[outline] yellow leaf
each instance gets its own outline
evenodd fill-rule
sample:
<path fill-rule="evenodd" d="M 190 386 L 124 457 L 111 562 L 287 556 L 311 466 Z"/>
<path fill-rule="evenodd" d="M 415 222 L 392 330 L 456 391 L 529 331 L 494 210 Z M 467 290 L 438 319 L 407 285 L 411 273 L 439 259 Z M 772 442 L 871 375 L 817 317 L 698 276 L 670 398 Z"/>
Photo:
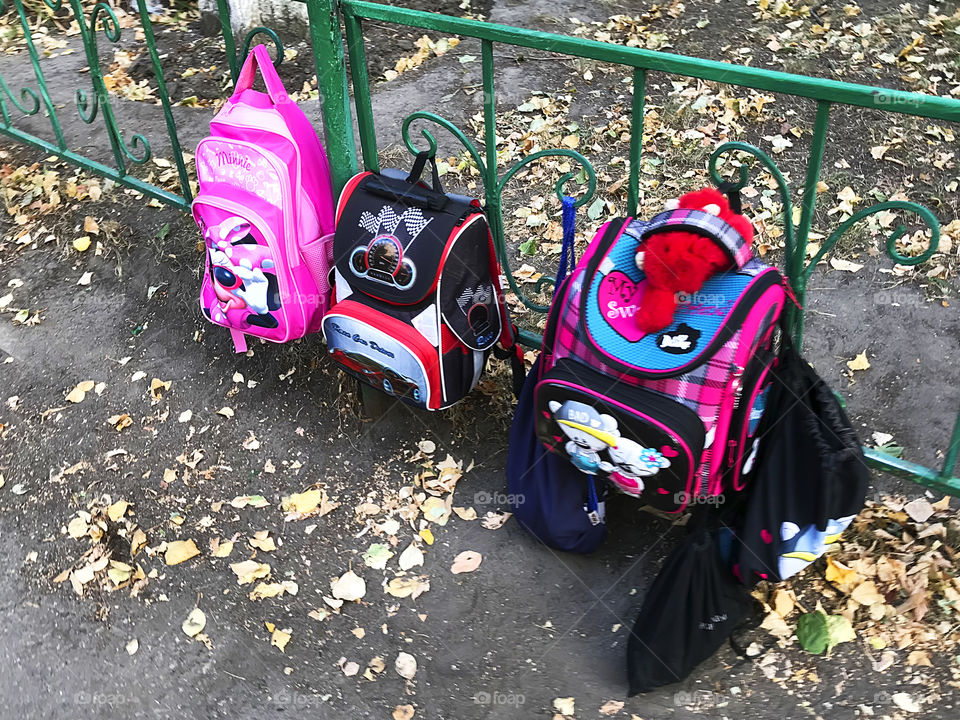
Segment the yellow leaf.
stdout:
<path fill-rule="evenodd" d="M 247 560 L 237 563 L 231 564 L 230 568 L 236 574 L 238 581 L 238 585 L 248 584 L 258 579 L 266 577 L 270 574 L 271 568 L 269 564 L 263 563 L 258 563 L 253 560 Z"/>
<path fill-rule="evenodd" d="M 200 554 L 192 538 L 184 541 L 175 541 L 167 543 L 164 559 L 167 565 L 175 565 L 186 561 Z"/>
<path fill-rule="evenodd" d="M 92 391 L 96 384 L 92 381 L 83 381 L 76 386 L 66 397 L 66 401 L 73 403 L 79 403 L 84 400 L 87 392 Z"/>
<path fill-rule="evenodd" d="M 213 556 L 219 558 L 225 558 L 229 556 L 233 550 L 234 544 L 232 541 L 224 541 L 219 543 L 213 552 Z"/>
<path fill-rule="evenodd" d="M 832 557 L 828 556 L 826 560 L 827 565 L 825 573 L 826 580 L 842 586 L 847 585 L 854 585 L 862 579 L 858 573 L 850 568 L 834 560 Z"/>
<path fill-rule="evenodd" d="M 419 531 L 419 535 L 428 545 L 432 545 L 434 542 L 434 538 L 433 534 L 429 528 L 424 528 L 423 530 Z"/>
<path fill-rule="evenodd" d="M 84 252 L 90 247 L 91 243 L 91 238 L 88 236 L 83 236 L 74 240 L 72 244 L 75 250 L 79 252 Z"/>
<path fill-rule="evenodd" d="M 858 355 L 852 360 L 846 363 L 847 367 L 852 371 L 863 371 L 871 367 L 866 355 L 866 350 Z"/>
<path fill-rule="evenodd" d="M 112 521 L 117 522 L 125 515 L 130 503 L 123 500 L 119 500 L 108 507 L 107 512 L 108 516 Z"/>
<path fill-rule="evenodd" d="M 285 648 L 292 637 L 292 630 L 284 630 L 276 629 L 272 632 L 270 644 L 281 650 L 281 652 L 285 652 Z"/>

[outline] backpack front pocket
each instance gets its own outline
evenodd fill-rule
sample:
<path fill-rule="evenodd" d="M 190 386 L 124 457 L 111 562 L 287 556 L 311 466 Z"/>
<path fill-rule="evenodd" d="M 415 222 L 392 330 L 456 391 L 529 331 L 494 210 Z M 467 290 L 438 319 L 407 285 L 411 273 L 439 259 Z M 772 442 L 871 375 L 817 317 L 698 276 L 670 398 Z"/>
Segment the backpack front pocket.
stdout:
<path fill-rule="evenodd" d="M 551 451 L 567 456 L 571 463 L 584 473 L 605 478 L 622 491 L 641 498 L 650 505 L 666 511 L 679 511 L 695 500 L 694 496 L 697 465 L 703 451 L 705 436 L 703 423 L 692 410 L 668 398 L 645 389 L 625 384 L 570 359 L 562 359 L 544 375 L 535 388 L 536 432 L 541 442 Z"/>
<path fill-rule="evenodd" d="M 419 408 L 434 409 L 440 406 L 440 378 L 437 353 L 415 328 L 362 303 L 350 300 L 343 300 L 332 307 L 323 319 L 323 331 L 329 353 L 339 366 L 350 374 L 384 392 Z"/>

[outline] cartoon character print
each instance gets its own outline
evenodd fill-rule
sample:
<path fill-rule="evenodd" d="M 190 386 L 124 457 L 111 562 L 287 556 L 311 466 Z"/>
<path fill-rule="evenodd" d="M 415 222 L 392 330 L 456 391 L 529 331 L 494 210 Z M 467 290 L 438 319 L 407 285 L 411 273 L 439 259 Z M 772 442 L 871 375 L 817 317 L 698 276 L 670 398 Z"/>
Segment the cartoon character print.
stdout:
<path fill-rule="evenodd" d="M 838 541 L 842 533 L 856 516 L 848 516 L 828 521 L 825 531 L 820 531 L 814 523 L 801 529 L 796 523 L 784 522 L 781 527 L 781 544 L 778 568 L 781 579 L 785 579 L 801 571 L 823 554 L 829 545 Z"/>
<path fill-rule="evenodd" d="M 280 322 L 272 313 L 280 308 L 279 288 L 276 273 L 266 271 L 274 270 L 275 262 L 269 248 L 259 244 L 251 232 L 251 225 L 241 217 L 232 216 L 215 226 L 205 229 L 204 235 L 209 251 L 209 267 L 211 282 L 218 302 L 204 309 L 210 320 L 236 328 L 255 326 L 266 328 L 277 328 Z"/>
<path fill-rule="evenodd" d="M 628 438 L 619 437 L 616 445 L 608 448 L 610 463 L 601 462 L 601 468 L 607 472 L 610 481 L 620 490 L 626 494 L 638 497 L 642 494 L 645 486 L 642 478 L 652 476 L 664 468 L 670 467 L 671 463 L 662 453 L 655 449 L 646 447 Z"/>
<path fill-rule="evenodd" d="M 614 417 L 600 413 L 590 405 L 576 401 L 550 401 L 548 405 L 556 421 L 567 438 L 564 448 L 572 463 L 581 471 L 591 475 L 604 474 L 620 491 L 633 496 L 641 496 L 645 486 L 641 478 L 652 476 L 664 468 L 670 467 L 671 463 L 660 451 L 647 447 L 620 435 L 618 424 Z M 606 460 L 600 455 L 606 450 Z"/>
<path fill-rule="evenodd" d="M 617 422 L 612 416 L 600 413 L 591 406 L 581 402 L 568 400 L 564 402 L 550 401 L 548 405 L 561 429 L 568 439 L 564 447 L 572 463 L 581 471 L 590 475 L 596 475 L 601 468 L 600 452 L 604 449 L 615 445 L 619 437 Z"/>

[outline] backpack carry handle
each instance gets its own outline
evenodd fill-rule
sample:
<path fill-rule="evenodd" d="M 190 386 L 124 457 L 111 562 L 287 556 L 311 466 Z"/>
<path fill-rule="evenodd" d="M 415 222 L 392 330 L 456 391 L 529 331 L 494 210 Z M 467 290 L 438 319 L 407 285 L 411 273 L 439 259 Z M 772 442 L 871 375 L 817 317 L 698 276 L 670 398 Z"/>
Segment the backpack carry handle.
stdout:
<path fill-rule="evenodd" d="M 427 151 L 420 151 L 417 155 L 413 166 L 407 178 L 408 183 L 415 184 L 421 181 L 421 177 L 428 161 L 430 162 L 432 169 L 432 188 L 435 193 L 444 193 L 440 182 L 438 169 L 435 158 Z"/>
<path fill-rule="evenodd" d="M 364 189 L 372 194 L 410 206 L 441 212 L 448 203 L 446 196 L 430 196 L 417 191 L 417 186 L 401 192 L 374 178 L 367 182 Z"/>
<path fill-rule="evenodd" d="M 245 60 L 234 89 L 233 98 L 238 97 L 242 92 L 252 88 L 258 67 L 266 87 L 267 94 L 275 105 L 289 102 L 289 97 L 276 69 L 268 51 L 264 45 L 260 44 L 252 48 Z"/>

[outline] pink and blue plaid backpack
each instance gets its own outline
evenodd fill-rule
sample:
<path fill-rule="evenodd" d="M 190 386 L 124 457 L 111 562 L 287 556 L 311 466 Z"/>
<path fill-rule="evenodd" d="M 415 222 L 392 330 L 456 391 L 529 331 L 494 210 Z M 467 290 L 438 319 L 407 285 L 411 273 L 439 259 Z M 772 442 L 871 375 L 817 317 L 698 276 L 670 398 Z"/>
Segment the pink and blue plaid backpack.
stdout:
<path fill-rule="evenodd" d="M 325 152 L 308 118 L 288 96 L 265 47 L 260 44 L 252 49 L 239 75 L 233 94 L 211 122 L 211 135 L 200 141 L 196 152 L 199 192 L 192 205 L 194 217 L 203 232 L 207 253 L 200 298 L 201 310 L 210 321 L 230 329 L 237 352 L 246 352 L 246 334 L 277 342 L 289 341 L 318 330 L 329 303 L 333 232 L 335 221 L 330 172 Z M 267 92 L 263 93 L 252 88 L 258 66 Z"/>
<path fill-rule="evenodd" d="M 679 209 L 664 212 L 647 221 L 627 217 L 611 221 L 599 230 L 582 258 L 557 291 L 544 333 L 542 360 L 534 395 L 536 435 L 548 450 L 565 457 L 585 475 L 595 498 L 594 480 L 603 480 L 663 511 L 678 512 L 694 503 L 722 503 L 724 493 L 743 489 L 742 470 L 749 464 L 769 382 L 772 336 L 786 297 L 781 273 L 752 258 L 749 248 L 722 218 L 697 210 Z M 710 277 L 699 292 L 681 299 L 671 325 L 658 333 L 642 334 L 633 317 L 644 295 L 645 279 L 634 258 L 648 236 L 669 227 L 703 234 L 727 249 L 735 269 Z M 601 520 L 588 499 L 587 509 L 595 523 Z"/>

